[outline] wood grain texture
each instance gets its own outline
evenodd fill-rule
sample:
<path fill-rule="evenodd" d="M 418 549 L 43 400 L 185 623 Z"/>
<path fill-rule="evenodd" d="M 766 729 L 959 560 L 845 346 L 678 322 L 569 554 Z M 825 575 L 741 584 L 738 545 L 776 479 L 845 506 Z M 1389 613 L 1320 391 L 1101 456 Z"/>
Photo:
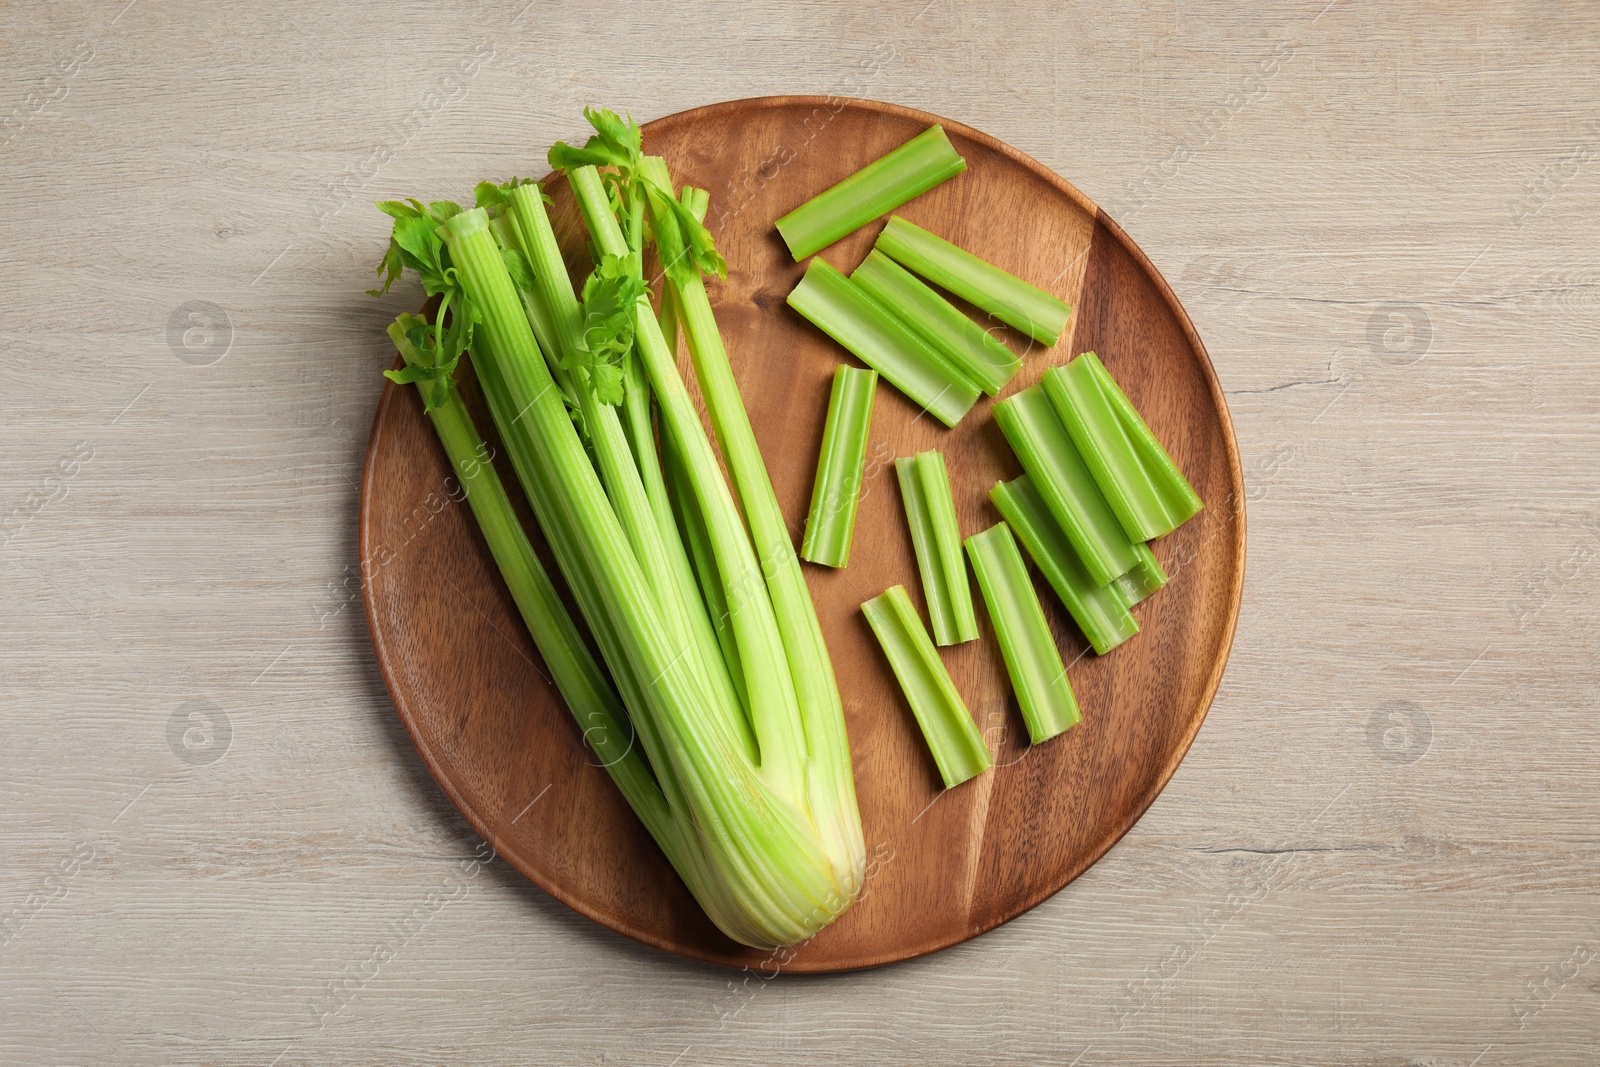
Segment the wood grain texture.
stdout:
<path fill-rule="evenodd" d="M 1467 6 L 1314 0 L 1251 6 L 999 2 L 560 4 L 220 4 L 66 2 L 1 10 L 0 325 L 9 389 L 0 450 L 5 685 L 0 686 L 0 1061 L 9 1064 L 890 1064 L 1593 1065 L 1600 1018 L 1599 796 L 1600 555 L 1594 486 L 1600 481 L 1600 188 L 1592 87 L 1600 46 L 1593 6 L 1498 0 Z M 643 121 L 719 100 L 799 92 L 878 98 L 961 119 L 1065 174 L 1128 231 L 1169 281 L 1207 343 L 1236 425 L 1251 515 L 1248 576 L 1234 651 L 1205 726 L 1163 794 L 1121 843 L 1061 893 L 978 940 L 888 968 L 825 977 L 740 975 L 667 956 L 581 918 L 500 861 L 469 867 L 482 843 L 426 772 L 386 696 L 361 611 L 354 535 L 360 474 L 393 315 L 421 302 L 415 286 L 366 299 L 386 225 L 369 201 L 430 190 L 465 197 L 481 175 L 541 174 L 547 144 L 583 135 L 583 104 L 626 108 Z M 167 336 L 168 316 L 189 300 L 209 300 L 227 315 L 232 347 L 208 366 L 180 360 Z M 168 745 L 169 720 L 196 699 L 228 715 L 232 742 L 214 763 L 185 762 Z M 94 455 L 38 509 L 26 502 L 80 442 Z M 1377 719 L 1399 701 L 1426 716 L 1428 742 Z M 96 851 L 60 881 L 79 844 Z"/>
<path fill-rule="evenodd" d="M 870 865 L 868 891 L 841 918 L 803 946 L 773 954 L 736 945 L 711 925 L 626 808 L 553 686 L 466 508 L 419 516 L 412 502 L 450 480 L 450 468 L 413 388 L 387 385 L 376 414 L 363 479 L 359 555 L 370 560 L 399 538 L 414 537 L 414 565 L 381 567 L 363 589 L 367 616 L 383 676 L 406 727 L 440 785 L 500 856 L 564 902 L 615 930 L 682 955 L 745 969 L 779 965 L 796 973 L 845 970 L 911 958 L 980 934 L 1030 908 L 1081 873 L 1134 824 L 1176 768 L 1210 706 L 1230 648 L 1244 575 L 1244 491 L 1233 431 L 1214 371 L 1179 304 L 1140 252 L 1072 186 L 1014 149 L 957 122 L 895 106 L 806 96 L 718 103 L 647 124 L 645 151 L 665 156 L 677 182 L 719 189 L 733 176 L 756 171 L 762 183 L 730 204 L 713 201 L 707 220 L 730 271 L 711 299 L 779 500 L 798 540 L 806 512 L 834 366 L 849 355 L 783 303 L 802 274 L 769 221 L 940 121 L 968 170 L 898 210 L 901 215 L 1085 308 L 1061 342 L 1049 350 L 985 317 L 1027 360 L 1001 400 L 1087 346 L 1096 348 L 1206 501 L 1202 515 L 1154 546 L 1174 580 L 1137 610 L 1142 632 L 1107 657 L 1092 656 L 1064 610 L 1040 583 L 1086 721 L 1055 742 L 1030 747 L 991 629 L 943 656 L 996 756 L 997 770 L 946 793 L 859 606 L 895 583 L 921 592 L 901 501 L 891 487 L 893 458 L 937 447 L 947 458 L 963 537 L 1000 521 L 986 495 L 997 480 L 1021 473 L 983 401 L 952 431 L 888 385 L 875 409 L 857 538 L 849 568 L 805 567 L 843 697 Z M 585 274 L 587 237 L 566 183 L 550 180 L 553 222 L 576 274 Z M 819 254 L 847 273 L 863 259 L 882 225 L 873 223 Z M 809 136 L 821 150 L 796 163 L 784 147 Z M 475 418 L 499 452 L 485 408 L 469 389 Z M 685 382 L 695 382 L 686 352 L 680 354 Z"/>

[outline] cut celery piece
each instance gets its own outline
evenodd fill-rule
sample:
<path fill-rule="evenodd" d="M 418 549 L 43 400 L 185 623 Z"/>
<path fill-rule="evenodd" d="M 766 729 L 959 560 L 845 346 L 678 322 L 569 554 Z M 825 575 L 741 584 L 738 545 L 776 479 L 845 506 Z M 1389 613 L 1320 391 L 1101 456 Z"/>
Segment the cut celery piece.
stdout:
<path fill-rule="evenodd" d="M 876 371 L 841 365 L 836 367 L 801 554 L 809 561 L 837 568 L 847 566 L 861 485 L 877 375 Z"/>
<path fill-rule="evenodd" d="M 904 587 L 897 585 L 862 605 L 863 612 L 880 643 L 928 745 L 945 786 L 949 789 L 992 767 L 992 757 L 967 708 L 914 609 Z"/>
<path fill-rule="evenodd" d="M 935 125 L 778 219 L 775 224 L 797 263 L 966 169 L 965 160 L 954 150 L 941 126 Z"/>
<path fill-rule="evenodd" d="M 1194 515 L 1201 507 L 1199 498 L 1123 396 L 1123 406 L 1143 437 L 1134 432 L 1106 387 L 1109 376 L 1092 352 L 1069 363 L 1049 370 L 1042 379 L 1046 392 L 1105 497 L 1131 540 L 1142 543 L 1165 535 Z"/>
<path fill-rule="evenodd" d="M 1152 476 L 1168 484 L 1167 492 L 1190 509 L 1191 516 L 1203 508 L 1203 502 L 1171 457 L 1149 429 L 1147 425 L 1096 354 L 1089 352 L 1083 354 L 1102 387 L 1103 394 L 1117 412 L 1124 429 L 1146 469 Z"/>
<path fill-rule="evenodd" d="M 875 245 L 901 265 L 966 300 L 1045 345 L 1054 345 L 1070 317 L 1071 307 L 1062 300 L 896 215 L 890 219 Z"/>
<path fill-rule="evenodd" d="M 978 631 L 949 478 L 943 456 L 937 451 L 929 451 L 896 460 L 896 469 L 933 631 L 939 645 L 954 645 L 978 638 Z"/>
<path fill-rule="evenodd" d="M 976 401 L 979 390 L 965 381 L 942 356 L 855 283 L 820 258 L 811 261 L 801 282 L 787 297 L 789 305 L 880 374 L 903 393 L 948 426 L 955 426 Z"/>
<path fill-rule="evenodd" d="M 1026 474 L 1009 482 L 998 482 L 990 492 L 991 500 L 1097 653 L 1102 655 L 1133 636 L 1140 628 L 1128 609 L 1135 591 L 1143 589 L 1134 576 L 1142 570 L 1138 565 L 1109 585 L 1101 586 L 1094 582 Z"/>
<path fill-rule="evenodd" d="M 1106 585 L 1138 563 L 1138 554 L 1101 492 L 1043 390 L 1037 384 L 994 405 L 994 415 L 1015 454 L 1096 585 Z"/>
<path fill-rule="evenodd" d="M 996 395 L 1022 367 L 1022 359 L 940 294 L 875 248 L 852 274 L 850 278 L 898 316 L 929 344 L 937 349 L 969 383 L 991 396 Z"/>
<path fill-rule="evenodd" d="M 1125 605 L 1130 608 L 1147 598 L 1166 584 L 1169 577 L 1147 544 L 1138 544 L 1135 549 L 1140 561 L 1126 573 L 1115 580 L 1109 588 L 1114 589 Z"/>
<path fill-rule="evenodd" d="M 1059 652 L 1017 545 L 1004 521 L 966 540 L 966 545 L 1032 744 L 1038 744 L 1063 732 L 1082 720 Z"/>

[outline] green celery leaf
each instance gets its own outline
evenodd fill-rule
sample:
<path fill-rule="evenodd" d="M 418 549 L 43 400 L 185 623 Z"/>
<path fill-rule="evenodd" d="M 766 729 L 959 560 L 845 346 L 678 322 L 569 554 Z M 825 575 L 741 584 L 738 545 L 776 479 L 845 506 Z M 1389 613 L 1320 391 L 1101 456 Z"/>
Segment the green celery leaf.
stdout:
<path fill-rule="evenodd" d="M 507 182 L 497 184 L 489 181 L 482 181 L 474 188 L 474 198 L 476 206 L 488 209 L 503 207 L 508 200 L 511 190 L 520 186 L 537 184 L 534 179 L 513 177 Z M 541 196 L 547 204 L 552 202 L 549 196 L 541 191 Z"/>
<path fill-rule="evenodd" d="M 438 320 L 449 319 L 449 325 L 442 329 L 436 324 L 431 325 L 421 315 L 401 314 L 389 327 L 387 332 L 406 364 L 401 369 L 385 371 L 385 376 L 398 384 L 416 384 L 423 399 L 425 410 L 431 411 L 448 401 L 452 377 L 461 355 L 470 344 L 474 322 L 482 317 L 463 295 L 452 293 L 439 305 Z M 456 303 L 450 315 L 452 298 Z"/>
<path fill-rule="evenodd" d="M 533 289 L 535 282 L 532 268 L 525 256 L 519 250 L 501 247 L 501 252 L 508 272 L 514 285 L 521 290 L 529 290 Z"/>
<path fill-rule="evenodd" d="M 439 291 L 446 268 L 443 261 L 444 249 L 443 242 L 436 232 L 437 224 L 427 217 L 417 216 L 397 219 L 394 225 L 392 241 L 400 248 L 406 264 L 418 272 L 422 279 L 425 289 L 431 295 Z"/>
<path fill-rule="evenodd" d="M 622 402 L 622 382 L 621 365 L 633 342 L 634 308 L 647 289 L 639 274 L 636 254 L 623 257 L 607 254 L 585 282 L 582 295 L 583 313 L 582 350 L 575 355 L 587 382 L 600 403 L 615 405 Z"/>
<path fill-rule="evenodd" d="M 710 232 L 682 201 L 673 196 L 670 188 L 664 189 L 653 183 L 648 183 L 647 192 L 659 221 L 655 232 L 659 258 L 667 274 L 680 284 L 688 279 L 690 271 L 727 278 L 727 264 L 716 250 Z"/>
<path fill-rule="evenodd" d="M 603 142 L 618 149 L 636 155 L 642 153 L 642 130 L 631 116 L 625 120 L 609 109 L 585 108 L 584 115 L 595 129 Z"/>
<path fill-rule="evenodd" d="M 419 209 L 401 201 L 392 200 L 388 201 L 379 201 L 376 205 L 380 211 L 396 219 L 412 217 L 416 217 L 423 213 Z"/>
<path fill-rule="evenodd" d="M 384 278 L 380 287 L 366 291 L 367 295 L 377 298 L 384 296 L 395 281 L 400 277 L 403 267 L 403 258 L 401 250 L 391 237 L 388 248 L 374 271 Z"/>
<path fill-rule="evenodd" d="M 563 142 L 555 142 L 548 154 L 549 165 L 554 169 L 566 171 L 587 165 L 602 167 L 610 165 L 622 165 L 623 161 L 608 150 L 586 146 L 581 148 L 575 147 Z M 590 138 L 591 143 L 598 139 Z"/>
<path fill-rule="evenodd" d="M 642 152 L 642 129 L 630 118 L 625 120 L 608 109 L 585 108 L 584 116 L 597 131 L 581 149 L 559 141 L 550 149 L 548 160 L 553 169 L 567 170 L 586 165 L 600 167 L 613 166 L 630 175 L 635 169 Z"/>
<path fill-rule="evenodd" d="M 451 201 L 434 201 L 429 204 L 428 213 L 436 222 L 441 224 L 450 218 L 461 213 L 463 209 L 459 204 Z"/>
<path fill-rule="evenodd" d="M 474 199 L 475 205 L 486 209 L 498 206 L 504 203 L 506 198 L 505 191 L 497 184 L 486 180 L 478 183 L 474 189 Z"/>
<path fill-rule="evenodd" d="M 623 400 L 623 379 L 621 365 L 614 363 L 594 363 L 588 368 L 590 384 L 594 391 L 596 398 L 600 403 L 612 406 L 619 406 Z"/>

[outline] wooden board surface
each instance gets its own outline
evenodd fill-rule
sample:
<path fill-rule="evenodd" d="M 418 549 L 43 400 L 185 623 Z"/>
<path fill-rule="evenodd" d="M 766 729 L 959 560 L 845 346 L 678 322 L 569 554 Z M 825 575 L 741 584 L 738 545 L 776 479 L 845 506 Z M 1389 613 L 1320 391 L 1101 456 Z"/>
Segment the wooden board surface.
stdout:
<path fill-rule="evenodd" d="M 0 306 L 9 389 L 0 442 L 5 683 L 0 694 L 0 1063 L 32 1065 L 816 1064 L 1361 1065 L 1592 1067 L 1600 1024 L 1600 742 L 1593 723 L 1600 684 L 1600 361 L 1600 178 L 1592 85 L 1600 50 L 1592 7 L 1495 0 L 1468 6 L 1313 0 L 1264 5 L 1053 3 L 689 3 L 256 5 L 66 0 L 1 13 Z M 387 226 L 370 201 L 433 189 L 465 198 L 480 174 L 542 174 L 544 146 L 582 135 L 585 103 L 629 109 L 641 122 L 718 100 L 795 92 L 869 96 L 963 119 L 1070 177 L 1158 263 L 1207 343 L 1236 425 L 1249 501 L 1249 565 L 1235 647 L 1206 723 L 1166 790 L 1116 847 L 1063 891 L 984 937 L 903 964 L 832 976 L 741 974 L 672 957 L 579 916 L 487 851 L 417 756 L 385 692 L 361 609 L 354 520 L 390 318 L 422 299 L 414 284 L 380 303 L 364 296 Z"/>
<path fill-rule="evenodd" d="M 942 656 L 996 757 L 996 770 L 947 793 L 858 606 L 895 583 L 921 594 L 892 459 L 935 448 L 946 454 L 963 537 L 1000 521 L 986 495 L 997 480 L 1021 473 L 984 400 L 953 430 L 886 384 L 876 405 L 850 567 L 805 567 L 843 697 L 870 869 L 863 898 L 806 945 L 767 953 L 735 944 L 710 924 L 615 790 L 553 686 L 466 508 L 455 508 L 424 524 L 414 504 L 453 479 L 414 388 L 387 385 L 375 419 L 363 481 L 359 555 L 375 560 L 401 539 L 410 539 L 408 566 L 376 566 L 363 594 L 378 660 L 398 711 L 434 776 L 496 852 L 555 896 L 608 927 L 676 953 L 741 968 L 780 963 L 793 972 L 853 969 L 917 956 L 992 929 L 1051 895 L 1100 857 L 1150 805 L 1189 747 L 1221 678 L 1238 610 L 1244 567 L 1244 492 L 1231 423 L 1212 367 L 1180 306 L 1140 252 L 1073 187 L 1012 148 L 955 121 L 888 105 L 793 97 L 728 102 L 670 116 L 645 127 L 645 151 L 665 156 L 677 182 L 714 190 L 765 166 L 769 147 L 826 130 L 837 150 L 773 163 L 758 188 L 713 200 L 706 220 L 730 269 L 711 297 L 740 388 L 796 545 L 805 520 L 834 367 L 849 355 L 783 303 L 801 275 L 770 221 L 939 121 L 969 169 L 898 210 L 904 217 L 1053 292 L 1078 309 L 1058 344 L 1048 349 L 986 318 L 1025 358 L 1024 370 L 995 399 L 1012 395 L 1079 351 L 1096 350 L 1209 506 L 1154 548 L 1173 580 L 1136 610 L 1142 632 L 1104 658 L 1094 656 L 1046 585 L 1038 582 L 1086 720 L 1048 745 L 1029 746 L 992 630 Z M 553 222 L 581 279 L 587 236 L 565 183 L 551 181 Z M 882 225 L 873 223 L 819 254 L 847 273 L 863 259 Z M 475 418 L 495 446 L 487 413 L 472 390 Z"/>

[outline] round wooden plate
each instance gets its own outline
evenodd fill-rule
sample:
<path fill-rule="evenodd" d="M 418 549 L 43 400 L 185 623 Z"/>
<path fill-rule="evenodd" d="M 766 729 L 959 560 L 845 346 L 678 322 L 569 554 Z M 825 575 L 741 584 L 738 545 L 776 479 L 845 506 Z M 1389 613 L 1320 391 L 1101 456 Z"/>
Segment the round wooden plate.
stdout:
<path fill-rule="evenodd" d="M 900 582 L 918 599 L 919 584 L 891 460 L 934 447 L 946 453 L 965 535 L 998 522 L 986 491 L 1020 472 L 983 400 L 955 430 L 946 429 L 885 382 L 878 393 L 851 565 L 841 571 L 805 565 L 843 694 L 868 853 L 869 881 L 859 902 L 809 943 L 774 956 L 727 940 L 703 915 L 592 757 L 545 670 L 465 506 L 413 388 L 385 385 L 372 429 L 363 478 L 359 532 L 366 612 L 380 666 L 396 708 L 429 769 L 459 809 L 505 859 L 553 896 L 607 927 L 671 952 L 721 964 L 801 971 L 838 971 L 907 959 L 965 940 L 1007 921 L 1054 894 L 1103 855 L 1149 807 L 1186 752 L 1213 698 L 1230 648 L 1243 584 L 1245 529 L 1240 461 L 1223 395 L 1202 344 L 1167 284 L 1121 230 L 1072 185 L 1011 147 L 964 125 L 893 105 L 813 96 L 734 101 L 669 116 L 644 126 L 646 150 L 666 156 L 676 179 L 711 191 L 710 228 L 730 267 L 727 282 L 711 284 L 712 301 L 781 504 L 798 542 L 807 509 L 833 368 L 849 355 L 787 307 L 784 298 L 802 275 L 771 226 L 774 219 L 937 121 L 943 124 L 969 170 L 899 209 L 905 217 L 1059 295 L 1075 307 L 1067 335 L 1049 351 L 1002 331 L 1027 361 L 1007 396 L 1080 351 L 1096 350 L 1201 494 L 1206 510 L 1154 547 L 1172 582 L 1135 611 L 1143 632 L 1105 657 L 1095 657 L 1042 581 L 1042 595 L 1085 716 L 1080 726 L 1040 747 L 1029 747 L 991 630 L 943 657 L 996 754 L 996 770 L 945 793 L 921 737 L 859 610 L 861 602 Z M 585 237 L 564 183 L 551 182 L 555 218 L 570 260 L 584 258 Z M 863 259 L 882 224 L 876 222 L 821 253 L 845 272 Z M 467 370 L 463 388 L 482 428 L 490 425 Z"/>

